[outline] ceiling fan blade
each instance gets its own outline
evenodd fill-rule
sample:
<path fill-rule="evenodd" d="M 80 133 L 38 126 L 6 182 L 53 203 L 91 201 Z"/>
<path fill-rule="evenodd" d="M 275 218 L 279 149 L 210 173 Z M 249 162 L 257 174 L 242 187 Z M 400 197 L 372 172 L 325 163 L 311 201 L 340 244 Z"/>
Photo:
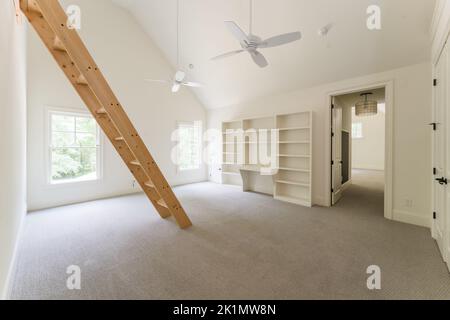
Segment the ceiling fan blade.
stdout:
<path fill-rule="evenodd" d="M 172 93 L 177 93 L 180 89 L 181 85 L 178 83 L 174 83 L 173 87 L 172 88 Z"/>
<path fill-rule="evenodd" d="M 279 46 L 300 40 L 302 38 L 302 34 L 299 32 L 292 32 L 294 33 L 289 33 L 276 36 L 263 41 L 260 45 L 257 46 L 260 48 L 269 48 Z"/>
<path fill-rule="evenodd" d="M 149 82 L 154 82 L 167 84 L 171 82 L 170 81 L 164 80 L 148 79 L 144 79 L 144 81 Z"/>
<path fill-rule="evenodd" d="M 177 71 L 176 76 L 175 74 L 175 79 L 177 82 L 181 82 L 185 79 L 186 75 L 183 71 Z"/>
<path fill-rule="evenodd" d="M 219 60 L 225 58 L 236 55 L 237 54 L 244 52 L 244 50 L 237 50 L 235 51 L 230 52 L 214 57 L 210 59 L 214 61 L 216 60 Z"/>
<path fill-rule="evenodd" d="M 266 59 L 262 54 L 257 51 L 253 51 L 249 53 L 251 54 L 251 56 L 254 61 L 259 67 L 264 68 L 268 66 L 268 63 Z"/>
<path fill-rule="evenodd" d="M 200 83 L 192 82 L 183 82 L 182 85 L 190 87 L 195 87 L 197 88 L 204 87 L 204 85 Z"/>
<path fill-rule="evenodd" d="M 225 21 L 225 24 L 226 26 L 236 39 L 240 41 L 240 42 L 244 42 L 248 43 L 250 42 L 247 35 L 245 33 L 235 22 L 231 21 Z"/>

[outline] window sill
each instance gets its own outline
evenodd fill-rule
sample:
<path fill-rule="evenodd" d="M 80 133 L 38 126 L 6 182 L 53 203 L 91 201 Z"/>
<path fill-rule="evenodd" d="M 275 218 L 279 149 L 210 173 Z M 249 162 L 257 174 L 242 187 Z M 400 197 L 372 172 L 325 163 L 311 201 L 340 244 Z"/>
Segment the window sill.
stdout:
<path fill-rule="evenodd" d="M 75 181 L 70 181 L 52 182 L 48 182 L 47 184 L 47 188 L 52 189 L 63 188 L 74 187 L 78 187 L 82 185 L 95 185 L 101 183 L 103 179 L 101 178 L 96 178 L 98 179 L 94 179 Z"/>
<path fill-rule="evenodd" d="M 197 167 L 199 168 L 185 169 L 178 169 L 177 172 L 179 173 L 183 173 L 188 172 L 197 171 L 201 169 L 201 167 Z"/>

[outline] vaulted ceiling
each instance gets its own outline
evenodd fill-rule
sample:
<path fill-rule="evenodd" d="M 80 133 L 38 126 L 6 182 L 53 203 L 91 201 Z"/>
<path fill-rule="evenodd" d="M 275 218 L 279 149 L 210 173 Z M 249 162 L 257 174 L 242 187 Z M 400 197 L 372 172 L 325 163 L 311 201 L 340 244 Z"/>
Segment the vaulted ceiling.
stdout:
<path fill-rule="evenodd" d="M 246 53 L 218 61 L 210 61 L 211 57 L 233 50 L 240 49 L 238 42 L 230 35 L 223 22 L 227 20 L 234 20 L 247 32 L 249 27 L 249 4 L 247 0 L 180 0 L 180 68 L 187 71 L 189 79 L 207 84 L 205 88 L 193 89 L 206 108 L 217 108 L 243 102 L 267 95 L 285 92 L 423 62 L 430 59 L 430 45 L 429 30 L 435 4 L 433 0 L 254 0 L 253 33 L 263 38 L 292 31 L 301 31 L 304 37 L 301 41 L 281 47 L 262 50 L 271 65 L 263 70 L 254 64 Z M 128 9 L 176 69 L 176 0 L 112 0 Z M 382 12 L 382 30 L 372 32 L 366 27 L 368 5 L 380 5 Z M 318 37 L 318 29 L 331 22 L 334 26 L 326 38 Z M 149 78 L 168 78 L 173 75 L 153 74 Z"/>

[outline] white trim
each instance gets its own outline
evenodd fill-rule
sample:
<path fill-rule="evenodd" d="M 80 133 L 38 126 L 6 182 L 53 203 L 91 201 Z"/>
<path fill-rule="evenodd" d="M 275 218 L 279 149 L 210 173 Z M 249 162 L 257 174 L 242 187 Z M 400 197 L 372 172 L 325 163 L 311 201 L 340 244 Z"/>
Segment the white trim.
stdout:
<path fill-rule="evenodd" d="M 346 190 L 353 184 L 352 179 L 349 180 L 342 185 L 342 187 L 341 187 L 343 192 Z"/>
<path fill-rule="evenodd" d="M 394 97 L 394 80 L 390 79 L 389 80 L 372 83 L 363 82 L 359 85 L 357 85 L 347 88 L 343 88 L 326 94 L 326 103 L 330 111 L 333 97 L 345 94 L 353 93 L 361 91 L 385 88 L 385 102 L 386 106 L 385 129 L 385 175 L 385 194 L 384 215 L 386 219 L 392 220 L 394 219 L 393 208 L 393 163 L 394 141 L 393 131 L 394 117 L 394 111 L 393 109 L 395 104 Z M 326 186 L 327 190 L 326 190 L 328 206 L 331 206 L 332 193 L 330 188 L 331 184 L 331 168 L 330 164 L 332 159 L 331 148 L 331 112 L 327 112 L 326 118 L 325 133 L 326 141 L 325 145 L 327 145 L 325 157 L 330 160 L 325 162 Z"/>
<path fill-rule="evenodd" d="M 44 146 L 45 147 L 44 156 L 45 188 L 48 189 L 61 188 L 67 186 L 73 186 L 91 184 L 97 184 L 103 181 L 104 157 L 104 134 L 96 121 L 98 143 L 97 154 L 97 177 L 98 178 L 84 181 L 70 181 L 58 183 L 52 183 L 50 178 L 51 174 L 51 155 L 50 146 L 52 129 L 51 131 L 50 115 L 53 113 L 57 113 L 66 114 L 74 116 L 81 115 L 85 115 L 91 117 L 95 120 L 95 117 L 87 110 L 83 108 L 57 107 L 47 106 L 44 109 L 44 123 L 46 132 Z"/>
<path fill-rule="evenodd" d="M 351 169 L 358 170 L 364 170 L 379 171 L 383 172 L 384 170 L 384 168 L 377 167 L 368 165 L 369 166 L 361 165 L 355 165 L 351 167 L 353 168 Z"/>
<path fill-rule="evenodd" d="M 429 218 L 428 220 L 428 215 L 418 214 L 419 213 L 410 212 L 399 210 L 394 210 L 393 213 L 393 220 L 400 222 L 411 224 L 415 225 L 429 228 L 431 227 L 430 222 Z"/>
<path fill-rule="evenodd" d="M 22 215 L 18 230 L 16 235 L 14 248 L 8 272 L 6 279 L 5 287 L 1 297 L 0 296 L 0 300 L 9 300 L 11 296 L 12 290 L 12 283 L 14 275 L 14 272 L 16 268 L 18 254 L 20 241 L 23 232 L 25 221 L 26 215 L 25 211 Z"/>

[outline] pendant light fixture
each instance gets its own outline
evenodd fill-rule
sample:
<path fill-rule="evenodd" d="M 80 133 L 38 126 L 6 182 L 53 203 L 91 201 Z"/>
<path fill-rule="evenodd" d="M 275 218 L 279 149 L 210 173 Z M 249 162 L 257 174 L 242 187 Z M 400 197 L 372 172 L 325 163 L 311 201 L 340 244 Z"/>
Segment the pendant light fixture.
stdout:
<path fill-rule="evenodd" d="M 368 100 L 368 96 L 374 94 L 371 92 L 367 92 L 369 93 L 364 93 L 360 96 L 365 97 L 364 101 L 361 101 L 356 104 L 355 108 L 355 112 L 356 116 L 362 117 L 367 116 L 372 116 L 377 115 L 378 111 L 378 101 Z"/>

